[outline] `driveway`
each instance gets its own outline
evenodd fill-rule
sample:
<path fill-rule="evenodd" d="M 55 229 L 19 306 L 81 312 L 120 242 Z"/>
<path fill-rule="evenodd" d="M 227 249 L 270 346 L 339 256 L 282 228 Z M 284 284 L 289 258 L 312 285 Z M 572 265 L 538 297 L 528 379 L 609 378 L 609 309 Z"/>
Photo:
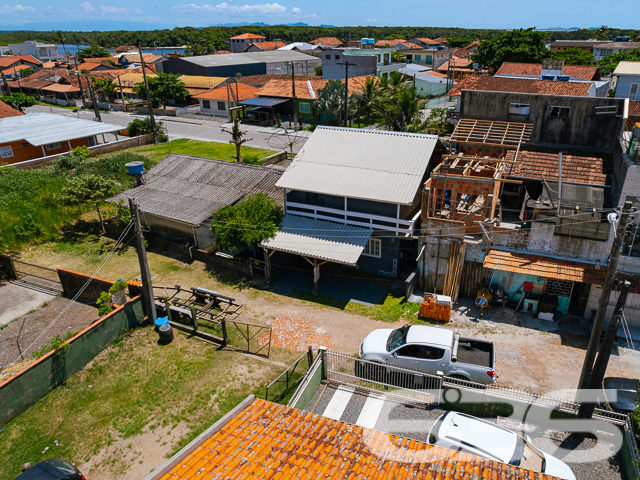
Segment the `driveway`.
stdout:
<path fill-rule="evenodd" d="M 55 298 L 55 292 L 31 287 L 15 283 L 5 283 L 0 288 L 0 326 L 6 325 L 15 319 L 31 311 L 39 308 L 42 304 Z"/>

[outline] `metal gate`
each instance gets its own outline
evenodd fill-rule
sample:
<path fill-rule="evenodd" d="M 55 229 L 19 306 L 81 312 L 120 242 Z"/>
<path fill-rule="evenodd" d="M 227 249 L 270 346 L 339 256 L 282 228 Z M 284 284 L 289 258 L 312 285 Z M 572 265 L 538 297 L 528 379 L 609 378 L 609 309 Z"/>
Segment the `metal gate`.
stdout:
<path fill-rule="evenodd" d="M 37 289 L 56 294 L 63 291 L 58 274 L 57 270 L 20 260 L 18 252 L 11 252 L 9 257 L 13 265 L 14 272 L 16 277 L 14 281 L 28 286 Z"/>

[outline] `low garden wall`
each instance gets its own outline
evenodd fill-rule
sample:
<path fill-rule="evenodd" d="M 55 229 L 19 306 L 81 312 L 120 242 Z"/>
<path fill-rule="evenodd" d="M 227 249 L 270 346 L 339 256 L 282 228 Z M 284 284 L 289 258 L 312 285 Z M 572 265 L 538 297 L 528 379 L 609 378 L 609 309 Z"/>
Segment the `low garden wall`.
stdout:
<path fill-rule="evenodd" d="M 80 298 L 92 301 L 97 301 L 101 293 L 109 290 L 109 288 L 115 283 L 111 281 L 65 269 L 57 268 L 58 276 L 63 289 L 64 295 L 69 298 L 74 298 L 76 294 L 82 290 L 88 280 L 89 283 L 82 293 Z"/>
<path fill-rule="evenodd" d="M 48 353 L 36 360 L 24 369 L 0 383 L 0 425 L 3 425 L 31 406 L 51 390 L 64 383 L 66 379 L 86 365 L 120 336 L 144 321 L 141 296 L 137 296 L 98 320 L 64 343 L 63 348 Z"/>

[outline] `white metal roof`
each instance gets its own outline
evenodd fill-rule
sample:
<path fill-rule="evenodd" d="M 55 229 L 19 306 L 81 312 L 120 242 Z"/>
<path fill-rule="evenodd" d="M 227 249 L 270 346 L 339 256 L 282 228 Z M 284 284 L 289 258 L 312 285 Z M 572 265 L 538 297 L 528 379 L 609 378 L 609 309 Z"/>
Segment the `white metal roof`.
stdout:
<path fill-rule="evenodd" d="M 218 66 L 231 66 L 247 64 L 270 63 L 274 63 L 292 61 L 317 61 L 317 58 L 303 53 L 291 50 L 276 50 L 272 51 L 249 52 L 199 56 L 187 57 L 181 57 L 181 60 L 197 64 L 205 67 Z"/>
<path fill-rule="evenodd" d="M 372 234 L 372 230 L 363 228 L 307 218 L 294 215 L 285 215 L 279 230 L 274 237 L 263 242 L 259 245 L 268 249 L 272 249 L 349 265 L 355 265 Z"/>
<path fill-rule="evenodd" d="M 628 75 L 640 75 L 640 61 L 621 61 L 618 65 L 613 73 L 615 75 L 621 75 L 619 74 Z"/>
<path fill-rule="evenodd" d="M 338 127 L 318 127 L 310 137 L 276 185 L 282 188 L 408 205 L 412 204 L 426 172 L 430 159 L 438 141 L 438 137 L 434 135 L 417 134 L 363 129 L 354 129 Z"/>
<path fill-rule="evenodd" d="M 102 134 L 120 131 L 123 127 L 111 124 L 80 119 L 68 116 L 45 113 L 28 113 L 30 114 L 0 119 L 0 144 L 24 140 L 34 146 L 39 146 Z"/>

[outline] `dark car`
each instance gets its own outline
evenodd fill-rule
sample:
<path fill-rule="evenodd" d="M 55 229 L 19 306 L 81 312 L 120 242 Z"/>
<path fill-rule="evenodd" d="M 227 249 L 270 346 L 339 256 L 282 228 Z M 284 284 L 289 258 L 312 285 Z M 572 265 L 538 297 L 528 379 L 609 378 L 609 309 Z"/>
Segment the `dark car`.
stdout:
<path fill-rule="evenodd" d="M 59 458 L 51 458 L 37 464 L 30 468 L 14 479 L 15 480 L 85 480 L 84 475 L 74 466 L 70 463 Z"/>

